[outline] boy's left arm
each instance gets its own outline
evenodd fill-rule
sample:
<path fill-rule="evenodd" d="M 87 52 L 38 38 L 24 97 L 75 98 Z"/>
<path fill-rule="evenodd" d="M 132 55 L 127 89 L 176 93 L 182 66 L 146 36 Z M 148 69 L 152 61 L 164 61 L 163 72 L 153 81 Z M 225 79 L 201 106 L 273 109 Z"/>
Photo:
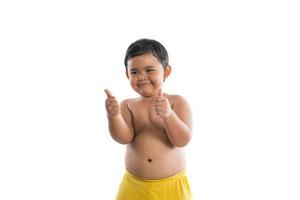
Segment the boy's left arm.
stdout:
<path fill-rule="evenodd" d="M 158 116 L 162 117 L 167 134 L 170 141 L 174 146 L 178 147 L 182 147 L 188 144 L 191 138 L 192 132 L 192 113 L 190 108 L 187 102 L 183 97 L 178 95 L 174 96 L 173 105 L 173 110 L 167 98 L 159 94 L 155 106 Z"/>

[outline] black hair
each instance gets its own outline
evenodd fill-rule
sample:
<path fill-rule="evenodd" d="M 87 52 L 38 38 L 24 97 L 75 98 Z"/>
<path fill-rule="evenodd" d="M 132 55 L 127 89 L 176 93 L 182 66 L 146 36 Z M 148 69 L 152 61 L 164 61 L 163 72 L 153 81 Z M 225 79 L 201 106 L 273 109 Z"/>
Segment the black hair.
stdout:
<path fill-rule="evenodd" d="M 168 64 L 169 63 L 169 59 L 168 54 L 166 49 L 162 44 L 155 40 L 149 39 L 139 39 L 131 44 L 128 48 L 126 52 L 124 63 L 127 69 L 127 61 L 133 57 L 143 55 L 150 53 L 157 58 L 159 62 L 163 65 L 164 69 Z"/>

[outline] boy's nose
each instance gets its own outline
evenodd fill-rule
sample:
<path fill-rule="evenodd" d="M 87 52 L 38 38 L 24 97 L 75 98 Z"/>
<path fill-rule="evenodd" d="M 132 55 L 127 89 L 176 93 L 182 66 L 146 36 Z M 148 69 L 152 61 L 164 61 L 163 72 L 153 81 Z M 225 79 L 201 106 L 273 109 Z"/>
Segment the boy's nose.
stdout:
<path fill-rule="evenodd" d="M 140 73 L 138 76 L 138 80 L 144 80 L 146 77 L 147 76 L 143 73 Z"/>

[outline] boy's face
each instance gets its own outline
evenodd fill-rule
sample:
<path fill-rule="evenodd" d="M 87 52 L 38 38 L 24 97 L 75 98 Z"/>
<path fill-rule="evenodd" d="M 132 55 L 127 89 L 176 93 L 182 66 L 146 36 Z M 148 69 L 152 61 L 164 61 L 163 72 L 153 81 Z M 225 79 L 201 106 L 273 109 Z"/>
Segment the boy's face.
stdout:
<path fill-rule="evenodd" d="M 128 60 L 126 74 L 130 82 L 131 86 L 136 92 L 145 97 L 149 97 L 155 95 L 162 86 L 165 79 L 167 78 L 171 71 L 171 67 L 169 65 L 164 69 L 161 63 L 157 59 L 157 58 L 150 53 L 148 54 L 142 55 L 134 57 Z"/>

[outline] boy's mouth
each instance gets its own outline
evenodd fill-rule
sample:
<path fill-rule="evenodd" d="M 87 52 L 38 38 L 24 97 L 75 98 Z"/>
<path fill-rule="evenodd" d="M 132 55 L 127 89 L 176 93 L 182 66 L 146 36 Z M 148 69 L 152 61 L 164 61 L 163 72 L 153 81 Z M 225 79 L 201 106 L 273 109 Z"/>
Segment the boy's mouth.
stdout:
<path fill-rule="evenodd" d="M 139 86 L 143 86 L 151 83 L 141 83 L 137 85 Z"/>

